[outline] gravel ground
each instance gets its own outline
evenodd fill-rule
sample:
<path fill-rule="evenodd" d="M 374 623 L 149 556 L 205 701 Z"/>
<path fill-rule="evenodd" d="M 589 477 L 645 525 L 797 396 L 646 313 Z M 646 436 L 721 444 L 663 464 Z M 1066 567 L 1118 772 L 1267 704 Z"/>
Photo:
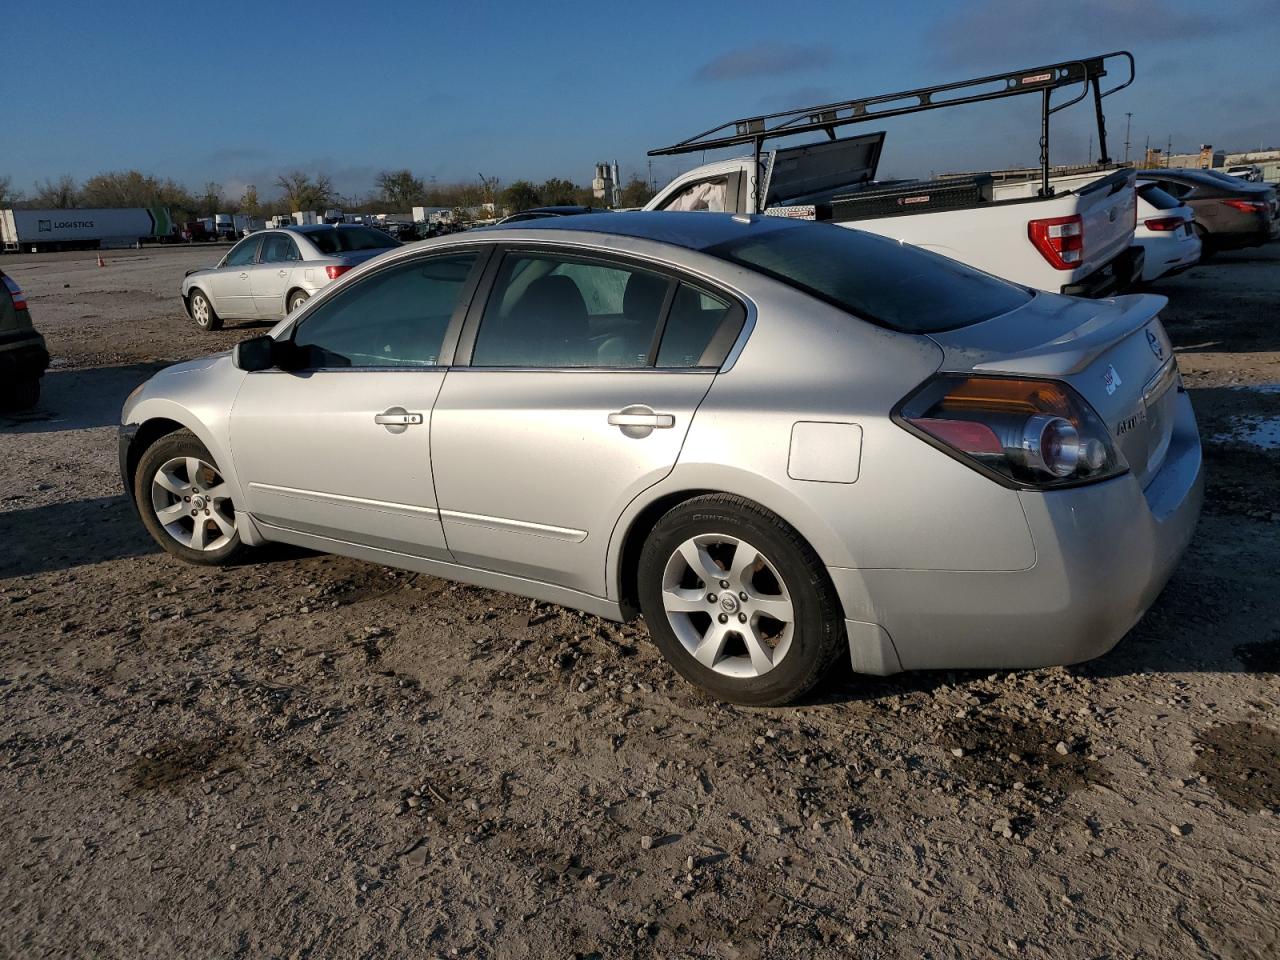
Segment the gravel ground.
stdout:
<path fill-rule="evenodd" d="M 110 253 L 104 270 L 85 255 L 7 258 L 56 357 L 39 410 L 0 427 L 0 957 L 800 957 L 1259 958 L 1280 956 L 1280 497 L 1280 452 L 1263 444 L 1280 416 L 1280 245 L 1222 257 L 1156 289 L 1172 298 L 1165 315 L 1201 420 L 1210 470 L 1205 514 L 1189 554 L 1150 613 L 1111 654 L 1083 666 L 1006 674 L 920 673 L 884 680 L 841 673 L 798 709 L 749 710 L 708 702 L 671 675 L 639 623 L 620 626 L 549 605 L 339 558 L 273 548 L 230 570 L 185 567 L 157 551 L 119 492 L 114 421 L 125 394 L 159 365 L 228 347 L 262 324 L 202 335 L 183 316 L 176 292 L 183 272 L 217 255 L 190 249 Z"/>

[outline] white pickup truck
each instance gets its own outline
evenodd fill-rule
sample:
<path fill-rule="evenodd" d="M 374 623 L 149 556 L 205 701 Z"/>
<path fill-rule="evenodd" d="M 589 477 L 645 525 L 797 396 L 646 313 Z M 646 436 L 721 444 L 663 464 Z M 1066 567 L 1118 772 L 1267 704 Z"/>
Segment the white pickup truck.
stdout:
<path fill-rule="evenodd" d="M 752 155 L 709 163 L 678 176 L 646 205 L 645 210 L 695 210 L 769 214 L 827 221 L 872 232 L 925 248 L 1027 286 L 1079 296 L 1108 296 L 1141 277 L 1142 249 L 1133 242 L 1136 213 L 1135 171 L 1109 165 L 1100 99 L 1132 81 L 1132 57 L 1122 53 L 924 89 L 734 121 L 651 155 L 661 155 L 750 143 L 756 147 Z M 987 174 L 880 183 L 875 178 L 884 142 L 882 131 L 836 140 L 833 129 L 847 123 L 1038 91 L 1043 95 L 1041 169 L 1034 172 Z M 1083 172 L 1052 176 L 1048 164 L 1048 116 L 1086 96 L 1091 87 L 1095 95 L 1102 160 Z M 1098 85 L 1107 59 L 1117 56 L 1129 57 L 1130 81 L 1103 92 Z M 762 152 L 763 139 L 826 130 L 828 140 Z M 1057 87 L 1082 84 L 1079 97 L 1051 107 L 1048 95 Z M 994 92 L 964 93 L 970 86 Z"/>

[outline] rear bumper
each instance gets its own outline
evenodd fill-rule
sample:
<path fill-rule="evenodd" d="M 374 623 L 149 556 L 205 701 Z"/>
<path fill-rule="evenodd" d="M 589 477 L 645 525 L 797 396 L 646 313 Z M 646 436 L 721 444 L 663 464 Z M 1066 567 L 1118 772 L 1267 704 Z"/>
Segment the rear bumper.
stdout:
<path fill-rule="evenodd" d="M 862 625 L 868 661 L 875 664 L 875 634 L 866 627 L 871 624 L 881 628 L 901 669 L 1011 669 L 1077 663 L 1106 653 L 1130 630 L 1159 595 L 1193 537 L 1203 498 L 1203 475 L 1199 437 L 1189 398 L 1183 392 L 1166 461 L 1144 490 L 1132 474 L 1094 485 L 1046 493 L 1024 492 L 1019 495 L 1036 548 L 1036 562 L 1027 570 L 1004 572 L 828 569 L 845 606 L 845 616 Z"/>
<path fill-rule="evenodd" d="M 1189 235 L 1135 237 L 1135 242 L 1144 249 L 1145 255 L 1142 271 L 1142 281 L 1149 282 L 1183 271 L 1199 263 L 1202 251 L 1200 239 L 1193 233 Z"/>
<path fill-rule="evenodd" d="M 21 331 L 16 335 L 0 335 L 0 379 L 16 378 L 23 379 L 29 378 L 36 379 L 41 377 L 49 365 L 49 356 L 42 337 L 29 331 Z"/>
<path fill-rule="evenodd" d="M 1145 257 L 1142 246 L 1131 246 L 1094 272 L 1081 279 L 1062 286 L 1060 292 L 1065 295 L 1089 298 L 1103 298 L 1122 291 L 1141 278 Z"/>

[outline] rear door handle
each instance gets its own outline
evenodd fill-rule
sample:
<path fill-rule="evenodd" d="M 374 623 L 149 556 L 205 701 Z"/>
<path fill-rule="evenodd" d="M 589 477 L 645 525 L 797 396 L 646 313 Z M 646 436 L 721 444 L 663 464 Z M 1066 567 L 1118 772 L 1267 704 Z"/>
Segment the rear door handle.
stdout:
<path fill-rule="evenodd" d="M 239 275 L 239 279 L 248 279 L 249 275 L 247 272 L 241 272 Z"/>
<path fill-rule="evenodd" d="M 616 412 L 608 415 L 608 422 L 610 426 L 627 427 L 644 427 L 665 429 L 674 427 L 675 419 L 672 414 L 646 413 Z"/>
<path fill-rule="evenodd" d="M 280 269 L 278 272 L 278 276 L 283 277 L 281 278 L 288 276 L 288 271 L 284 269 Z"/>
<path fill-rule="evenodd" d="M 419 413 L 397 412 L 388 411 L 374 416 L 374 423 L 386 426 L 398 426 L 419 425 L 423 423 L 423 415 Z"/>

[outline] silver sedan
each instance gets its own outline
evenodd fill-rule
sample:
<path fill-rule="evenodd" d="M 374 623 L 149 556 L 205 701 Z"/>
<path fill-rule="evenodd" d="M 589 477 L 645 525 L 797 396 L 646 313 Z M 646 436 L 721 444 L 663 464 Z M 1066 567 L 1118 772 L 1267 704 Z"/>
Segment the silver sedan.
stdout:
<path fill-rule="evenodd" d="M 1154 602 L 1191 538 L 1202 503 L 1201 454 L 1195 418 L 1159 315 L 1165 298 L 1145 294 L 1095 302 L 1024 289 L 905 244 L 833 226 L 754 216 L 634 213 L 584 215 L 454 235 L 408 247 L 356 269 L 272 330 L 224 355 L 174 366 L 141 385 L 124 405 L 120 455 L 125 484 L 153 538 L 176 558 L 218 565 L 274 540 L 506 590 L 621 620 L 642 611 L 654 641 L 677 672 L 715 696 L 746 704 L 782 704 L 805 694 L 843 651 L 857 671 L 882 675 L 919 668 L 1016 668 L 1081 661 L 1109 650 Z"/>
<path fill-rule="evenodd" d="M 181 292 L 187 314 L 201 329 L 218 330 L 227 319 L 282 319 L 348 270 L 400 244 L 383 231 L 364 226 L 316 224 L 256 232 L 237 243 L 215 267 L 190 271 L 183 280 Z"/>

